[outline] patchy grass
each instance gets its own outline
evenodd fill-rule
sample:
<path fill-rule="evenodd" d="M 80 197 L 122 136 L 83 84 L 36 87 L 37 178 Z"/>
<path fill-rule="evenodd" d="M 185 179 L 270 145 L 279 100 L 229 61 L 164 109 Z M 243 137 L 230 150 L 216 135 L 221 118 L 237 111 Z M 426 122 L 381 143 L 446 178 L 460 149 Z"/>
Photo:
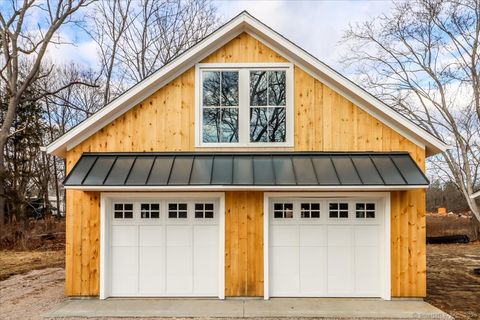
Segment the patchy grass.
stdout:
<path fill-rule="evenodd" d="M 0 281 L 17 274 L 22 274 L 34 270 L 55 267 L 64 267 L 65 254 L 63 250 L 32 251 L 18 251 L 0 250 Z"/>
<path fill-rule="evenodd" d="M 480 285 L 480 276 L 473 274 L 473 268 L 480 268 L 480 242 L 464 244 L 427 245 L 427 297 L 426 301 L 448 313 L 457 319 L 466 320 L 480 319 L 480 305 L 479 301 Z"/>

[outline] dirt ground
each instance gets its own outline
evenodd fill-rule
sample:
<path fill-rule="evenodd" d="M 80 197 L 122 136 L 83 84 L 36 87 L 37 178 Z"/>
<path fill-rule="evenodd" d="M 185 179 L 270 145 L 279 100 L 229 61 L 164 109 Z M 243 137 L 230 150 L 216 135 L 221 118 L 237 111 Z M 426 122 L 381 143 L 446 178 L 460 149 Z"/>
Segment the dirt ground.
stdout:
<path fill-rule="evenodd" d="M 49 250 L 47 251 L 0 251 L 0 281 L 17 274 L 22 274 L 35 269 L 43 269 L 51 267 L 64 267 L 64 251 L 59 251 Z"/>
<path fill-rule="evenodd" d="M 480 242 L 468 244 L 431 245 L 427 245 L 427 297 L 426 301 L 455 317 L 457 319 L 467 320 L 480 319 L 480 275 L 473 274 L 473 268 L 480 268 Z"/>
<path fill-rule="evenodd" d="M 27 319 L 38 320 L 43 319 L 42 315 L 56 306 L 56 305 L 65 300 L 63 287 L 64 283 L 64 268 L 48 268 L 40 270 L 34 270 L 25 274 L 12 276 L 6 280 L 0 282 L 0 319 Z"/>
<path fill-rule="evenodd" d="M 480 290 L 480 276 L 473 275 L 472 271 L 473 267 L 480 267 L 480 242 L 474 244 L 450 245 L 427 245 L 427 260 L 428 270 L 427 274 L 428 294 L 427 301 L 452 315 L 457 319 L 464 320 L 480 320 L 480 305 L 478 297 Z M 36 320 L 45 319 L 41 315 L 54 308 L 65 299 L 63 294 L 64 276 L 63 268 L 50 267 L 42 270 L 35 270 L 22 274 L 18 274 L 10 277 L 6 280 L 0 281 L 0 319 L 28 319 Z M 37 252 L 29 252 L 25 254 L 14 254 L 8 251 L 0 251 L 0 267 L 4 270 L 8 270 L 2 261 L 9 261 L 9 266 L 14 268 L 20 264 L 25 265 L 24 271 L 37 267 L 36 263 L 32 263 L 35 259 Z M 46 264 L 50 263 L 54 266 L 61 258 L 63 262 L 63 251 L 57 251 L 56 256 L 52 253 Z M 15 257 L 24 262 L 14 264 Z M 16 273 L 12 271 L 2 271 L 6 273 Z"/>

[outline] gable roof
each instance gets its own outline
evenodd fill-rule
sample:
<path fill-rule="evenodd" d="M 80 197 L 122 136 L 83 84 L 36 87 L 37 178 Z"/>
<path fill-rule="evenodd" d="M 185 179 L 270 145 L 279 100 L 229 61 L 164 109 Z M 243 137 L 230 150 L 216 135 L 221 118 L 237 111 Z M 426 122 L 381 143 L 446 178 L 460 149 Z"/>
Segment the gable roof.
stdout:
<path fill-rule="evenodd" d="M 445 150 L 449 147 L 442 141 L 409 120 L 360 87 L 307 52 L 244 11 L 222 26 L 198 43 L 139 83 L 132 87 L 94 114 L 61 136 L 46 147 L 46 152 L 63 157 L 66 151 L 70 150 L 102 128 L 138 104 L 203 59 L 229 42 L 239 34 L 246 32 L 301 68 L 317 79 L 343 95 L 353 103 L 421 147 L 425 147 L 427 156 L 436 154 Z"/>

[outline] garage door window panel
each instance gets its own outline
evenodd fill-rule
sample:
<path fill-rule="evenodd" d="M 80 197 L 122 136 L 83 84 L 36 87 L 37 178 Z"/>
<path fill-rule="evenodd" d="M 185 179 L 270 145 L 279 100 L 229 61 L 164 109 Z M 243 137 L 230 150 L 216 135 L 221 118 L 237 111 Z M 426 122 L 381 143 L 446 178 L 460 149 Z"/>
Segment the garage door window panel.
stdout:
<path fill-rule="evenodd" d="M 349 203 L 347 202 L 330 202 L 329 205 L 329 218 L 333 218 L 348 219 L 349 215 Z"/>
<path fill-rule="evenodd" d="M 212 203 L 195 203 L 195 218 L 198 219 L 213 219 L 214 217 L 214 204 Z"/>
<path fill-rule="evenodd" d="M 133 203 L 115 203 L 114 206 L 114 219 L 133 219 Z"/>
<path fill-rule="evenodd" d="M 369 202 L 357 202 L 355 205 L 355 211 L 356 215 L 355 215 L 357 219 L 375 219 L 376 215 L 375 211 L 376 207 L 375 203 Z"/>
<path fill-rule="evenodd" d="M 274 203 L 274 219 L 279 219 L 277 220 L 286 219 L 290 219 L 294 218 L 294 216 L 293 203 Z"/>
<path fill-rule="evenodd" d="M 188 204 L 186 203 L 169 203 L 168 206 L 168 218 L 171 219 L 178 219 L 182 220 L 185 219 L 185 221 L 188 217 Z"/>
<path fill-rule="evenodd" d="M 300 217 L 303 219 L 319 219 L 320 217 L 320 203 L 310 203 L 302 202 L 300 205 Z"/>
<path fill-rule="evenodd" d="M 140 215 L 141 219 L 159 219 L 160 217 L 160 204 L 158 203 L 141 203 L 140 206 Z"/>

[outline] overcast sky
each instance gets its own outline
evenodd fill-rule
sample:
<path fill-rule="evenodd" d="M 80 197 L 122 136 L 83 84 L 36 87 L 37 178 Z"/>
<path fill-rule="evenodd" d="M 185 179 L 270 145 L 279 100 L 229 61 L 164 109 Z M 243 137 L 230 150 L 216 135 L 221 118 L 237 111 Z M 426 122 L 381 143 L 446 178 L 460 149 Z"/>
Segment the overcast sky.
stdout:
<path fill-rule="evenodd" d="M 245 10 L 287 38 L 311 53 L 318 58 L 336 69 L 342 71 L 338 61 L 343 48 L 337 45 L 344 30 L 348 28 L 349 23 L 365 21 L 380 14 L 390 12 L 392 5 L 391 1 L 372 0 L 366 1 L 353 0 L 347 1 L 338 0 L 322 1 L 239 1 L 215 0 L 214 4 L 218 7 L 218 13 L 223 23 Z M 61 33 L 66 40 L 76 43 L 76 46 L 70 45 L 52 46 L 49 51 L 49 56 L 58 62 L 67 62 L 72 60 L 95 68 L 97 63 L 96 45 L 93 41 L 81 33 L 78 29 L 73 28 Z"/>
<path fill-rule="evenodd" d="M 308 1 L 233 1 L 219 0 L 214 2 L 218 7 L 220 16 L 226 21 L 245 10 L 278 32 L 332 67 L 338 67 L 337 63 L 342 49 L 338 44 L 344 30 L 352 23 L 366 21 L 383 13 L 388 13 L 392 7 L 392 1 L 371 0 L 367 1 L 352 0 Z"/>

